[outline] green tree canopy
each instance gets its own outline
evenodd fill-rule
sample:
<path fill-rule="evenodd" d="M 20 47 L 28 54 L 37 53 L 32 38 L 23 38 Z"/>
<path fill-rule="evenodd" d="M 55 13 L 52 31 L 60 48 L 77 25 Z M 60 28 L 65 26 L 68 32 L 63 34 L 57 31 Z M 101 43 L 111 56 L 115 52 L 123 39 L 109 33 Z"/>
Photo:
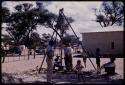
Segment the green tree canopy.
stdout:
<path fill-rule="evenodd" d="M 65 35 L 67 36 L 63 37 L 63 44 L 71 43 L 71 45 L 78 45 L 79 44 L 79 40 L 77 39 L 75 35 L 71 35 L 67 34 Z"/>
<path fill-rule="evenodd" d="M 58 16 L 50 12 L 46 9 L 43 7 L 42 9 L 41 6 L 33 7 L 33 5 L 28 3 L 23 3 L 25 4 L 21 4 L 17 5 L 14 7 L 16 11 L 12 13 L 7 15 L 7 14 L 3 12 L 3 14 L 2 12 L 4 18 L 5 15 L 9 18 L 4 21 L 6 22 L 8 27 L 7 26 L 7 31 L 11 37 L 12 37 L 16 44 L 17 44 L 23 40 L 25 37 L 28 41 L 26 42 L 30 42 L 30 37 L 34 29 L 35 30 L 36 30 L 36 26 L 39 25 L 45 26 L 47 28 L 51 28 L 59 34 L 57 30 L 53 29 L 54 23 L 54 22 L 57 23 Z M 67 19 L 71 22 L 73 22 L 73 19 L 70 17 Z M 63 29 L 59 28 L 61 29 L 59 30 L 65 30 Z M 66 28 L 66 26 L 62 27 L 65 28 Z M 6 12 L 8 12 L 7 10 Z M 41 4 L 42 6 L 42 3 Z"/>
<path fill-rule="evenodd" d="M 10 12 L 8 8 L 6 7 L 2 7 L 2 8 L 1 12 L 2 10 L 1 14 L 2 22 L 6 22 L 6 21 L 9 17 L 10 16 Z"/>
<path fill-rule="evenodd" d="M 96 21 L 99 22 L 102 27 L 112 26 L 112 25 L 116 24 L 120 26 L 123 24 L 124 20 L 124 12 L 123 8 L 124 6 L 123 2 L 119 1 L 104 1 L 102 4 L 101 8 L 99 9 L 94 9 L 95 11 L 96 19 L 97 17 Z"/>

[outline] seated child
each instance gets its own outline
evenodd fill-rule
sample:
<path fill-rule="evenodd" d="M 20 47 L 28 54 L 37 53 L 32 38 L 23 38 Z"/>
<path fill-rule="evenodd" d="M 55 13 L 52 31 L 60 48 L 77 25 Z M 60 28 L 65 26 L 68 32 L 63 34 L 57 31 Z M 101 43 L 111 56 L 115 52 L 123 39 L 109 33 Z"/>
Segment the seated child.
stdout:
<path fill-rule="evenodd" d="M 58 67 L 58 70 L 63 70 L 63 66 L 61 64 L 61 60 L 58 58 L 61 56 L 56 56 L 56 57 L 53 68 L 55 71 L 55 67 Z"/>
<path fill-rule="evenodd" d="M 105 69 L 105 73 L 106 71 L 108 75 L 113 74 L 115 74 L 115 67 L 116 67 L 114 62 L 115 60 L 115 58 L 111 58 L 110 60 L 111 61 L 105 64 L 104 63 L 102 67 L 101 65 L 101 69 L 105 68 L 103 69 Z"/>
<path fill-rule="evenodd" d="M 78 78 L 79 80 L 82 76 L 82 69 L 85 68 L 81 65 L 81 61 L 79 60 L 78 59 L 77 64 L 74 68 L 74 69 L 77 73 Z"/>

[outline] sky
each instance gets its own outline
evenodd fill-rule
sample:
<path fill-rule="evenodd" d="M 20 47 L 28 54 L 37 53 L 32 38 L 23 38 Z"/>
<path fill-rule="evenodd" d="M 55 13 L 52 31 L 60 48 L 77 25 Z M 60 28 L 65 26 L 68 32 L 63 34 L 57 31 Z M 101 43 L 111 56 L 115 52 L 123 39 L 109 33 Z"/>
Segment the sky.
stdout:
<path fill-rule="evenodd" d="M 102 1 L 78 1 L 80 2 L 76 1 L 56 1 L 58 2 L 54 1 L 44 1 L 44 5 L 46 9 L 47 9 L 51 12 L 57 14 L 59 13 L 59 9 L 64 8 L 64 13 L 67 17 L 71 17 L 75 20 L 71 25 L 78 36 L 79 37 L 81 38 L 81 33 L 88 32 L 92 32 L 109 31 L 119 31 L 123 30 L 123 27 L 116 26 L 116 25 L 103 28 L 99 25 L 100 24 L 94 21 L 92 21 L 96 19 L 96 18 L 94 14 L 94 10 L 93 12 L 92 8 L 100 8 L 100 7 L 102 3 Z M 30 1 L 20 1 L 16 2 L 13 1 L 9 2 L 4 2 L 3 1 L 2 6 L 4 6 L 8 7 L 11 11 L 12 12 L 16 11 L 14 9 L 14 5 L 15 7 L 18 3 L 19 4 L 27 2 L 25 3 L 31 3 L 35 6 L 36 6 L 36 2 Z M 37 26 L 37 28 L 36 32 L 38 32 L 41 36 L 44 33 L 51 33 L 54 32 L 50 29 L 46 29 L 46 28 L 41 26 Z M 5 33 L 5 30 L 2 32 Z"/>

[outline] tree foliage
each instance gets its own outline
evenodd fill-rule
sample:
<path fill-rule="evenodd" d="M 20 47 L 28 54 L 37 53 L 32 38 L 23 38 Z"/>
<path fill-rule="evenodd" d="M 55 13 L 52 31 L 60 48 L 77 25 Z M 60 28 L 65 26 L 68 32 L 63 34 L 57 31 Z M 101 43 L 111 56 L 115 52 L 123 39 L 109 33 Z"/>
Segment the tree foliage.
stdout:
<path fill-rule="evenodd" d="M 1 12 L 2 10 L 1 14 L 2 22 L 4 22 L 9 18 L 10 14 L 10 12 L 8 8 L 6 7 L 2 7 L 2 8 Z"/>
<path fill-rule="evenodd" d="M 9 43 L 7 44 L 11 43 L 12 39 L 9 35 L 3 34 L 1 36 L 1 41 L 4 42 Z"/>
<path fill-rule="evenodd" d="M 34 9 L 32 8 L 31 10 L 32 4 L 23 3 L 25 4 L 21 4 L 16 6 L 15 7 L 16 12 L 12 13 L 9 17 L 10 18 L 6 20 L 8 27 L 7 26 L 7 31 L 14 40 L 16 44 L 21 41 L 24 37 L 29 35 L 30 32 L 34 29 L 35 29 L 36 22 L 35 19 L 36 14 L 34 13 Z"/>
<path fill-rule="evenodd" d="M 53 29 L 54 23 L 58 23 L 57 18 L 58 20 L 58 16 L 55 14 L 50 12 L 42 6 L 42 3 L 40 4 L 37 3 L 37 7 L 33 7 L 33 5 L 28 3 L 23 3 L 25 4 L 21 4 L 17 5 L 14 7 L 16 11 L 10 14 L 8 10 L 4 8 L 3 9 L 2 13 L 2 17 L 7 16 L 7 19 L 2 18 L 4 19 L 8 26 L 7 29 L 7 31 L 9 34 L 13 39 L 16 44 L 20 44 L 18 43 L 21 42 L 26 39 L 27 41 L 27 43 L 31 44 L 31 38 L 30 38 L 32 34 L 33 30 L 36 30 L 36 26 L 39 25 L 45 26 L 47 28 L 52 28 L 55 32 L 55 29 Z M 68 20 L 71 22 L 73 22 L 73 19 L 70 17 L 68 17 Z M 66 28 L 66 26 L 65 26 L 62 28 Z M 65 29 L 61 29 L 59 30 L 63 30 Z M 57 30 L 56 32 L 59 34 Z"/>
<path fill-rule="evenodd" d="M 41 42 L 41 46 L 45 48 L 45 46 L 46 48 L 51 38 L 51 35 L 49 34 L 43 33 L 42 35 Z"/>
<path fill-rule="evenodd" d="M 105 1 L 104 3 L 103 1 L 101 8 L 99 9 L 93 9 L 95 10 L 95 14 L 97 19 L 96 18 L 96 22 L 99 22 L 102 27 L 112 26 L 112 25 L 116 24 L 120 26 L 123 24 L 124 20 L 124 13 L 123 9 L 124 5 L 123 2 L 119 1 L 111 1 L 113 2 L 109 1 Z"/>
<path fill-rule="evenodd" d="M 41 46 L 41 39 L 38 33 L 37 32 L 33 32 L 31 35 L 30 39 L 30 43 L 31 47 L 30 45 L 31 48 L 36 48 L 36 46 Z"/>
<path fill-rule="evenodd" d="M 71 45 L 78 45 L 79 44 L 79 40 L 77 39 L 75 35 L 71 35 L 67 34 L 65 35 L 67 36 L 63 37 L 63 44 L 71 43 Z"/>
<path fill-rule="evenodd" d="M 69 26 L 68 21 L 70 23 L 71 23 L 75 20 L 71 17 L 67 17 L 63 14 L 63 10 L 65 10 L 63 8 L 59 10 L 59 15 L 56 21 L 57 22 L 55 26 L 56 29 L 59 30 L 62 37 L 65 36 L 63 35 L 67 33 L 66 32 L 69 28 Z M 68 22 L 66 20 L 65 17 L 67 18 Z"/>

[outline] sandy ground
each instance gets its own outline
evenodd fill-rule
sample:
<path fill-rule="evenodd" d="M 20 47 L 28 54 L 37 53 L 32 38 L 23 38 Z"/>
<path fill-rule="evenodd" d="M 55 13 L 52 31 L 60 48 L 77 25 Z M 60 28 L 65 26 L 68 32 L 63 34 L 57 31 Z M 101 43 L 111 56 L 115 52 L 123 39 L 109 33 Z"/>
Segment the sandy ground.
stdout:
<path fill-rule="evenodd" d="M 24 61 L 24 57 L 20 58 L 20 61 L 18 57 L 17 58 L 15 57 L 8 57 L 10 58 L 6 57 L 5 62 L 6 63 L 2 63 L 2 72 L 12 73 L 25 71 L 26 70 L 36 68 L 36 66 L 40 66 L 40 65 L 42 61 L 44 56 L 42 55 L 37 55 L 35 59 L 33 59 L 33 56 L 30 56 L 30 60 L 26 59 L 28 58 L 26 56 Z M 123 65 L 123 63 L 124 59 L 122 58 L 116 58 L 115 65 L 116 63 L 116 72 L 120 74 L 121 75 L 123 75 L 124 70 Z M 87 66 L 86 69 L 89 70 L 94 70 L 94 69 L 90 61 L 89 60 L 88 58 L 87 60 L 87 64 L 86 62 Z M 103 65 L 105 63 L 110 61 L 110 59 L 108 58 L 101 58 L 101 65 Z M 77 60 L 81 60 L 81 61 L 84 59 L 80 58 L 73 58 L 73 66 L 77 65 L 76 64 Z M 90 58 L 95 66 L 96 66 L 96 65 L 95 61 L 96 62 L 95 58 Z M 43 67 L 46 68 L 46 61 L 44 61 Z M 83 65 L 84 65 L 83 61 L 82 64 Z M 64 61 L 63 64 L 64 66 Z M 9 63 L 8 61 L 9 59 Z"/>
<path fill-rule="evenodd" d="M 21 56 L 20 58 L 18 57 L 6 57 L 5 62 L 6 63 L 2 63 L 2 73 L 3 77 L 8 74 L 8 75 L 12 75 L 17 78 L 22 79 L 20 80 L 26 83 L 29 82 L 27 83 L 39 81 L 40 82 L 45 82 L 46 80 L 46 74 L 37 74 L 37 72 L 33 69 L 36 69 L 36 66 L 40 66 L 40 65 L 42 61 L 44 56 L 42 55 L 37 55 L 35 59 L 33 59 L 33 56 L 30 56 L 30 58 L 28 61 L 27 56 Z M 54 79 L 57 83 L 62 82 L 63 84 L 63 80 L 65 82 L 74 81 L 74 82 L 76 81 L 72 79 L 76 79 L 76 75 L 75 74 L 71 75 L 54 74 Z M 123 69 L 124 58 L 116 58 L 115 65 L 116 63 L 116 74 L 117 72 L 120 76 L 120 79 L 123 79 L 124 73 L 123 74 L 124 67 Z M 91 70 L 95 70 L 94 69 L 92 65 L 88 59 L 87 60 L 87 68 L 83 70 L 89 71 Z M 101 58 L 101 65 L 103 65 L 103 64 L 108 62 L 111 60 L 108 58 Z M 78 59 L 82 61 L 82 58 L 73 58 L 73 66 L 75 66 Z M 102 82 L 100 83 L 105 83 L 105 80 L 100 81 L 98 80 L 92 80 L 91 82 L 97 81 L 96 83 Z M 96 66 L 95 58 L 91 58 L 91 59 L 95 66 Z M 46 68 L 46 61 L 44 61 L 43 67 Z M 99 78 L 96 78 L 100 76 L 93 76 L 96 77 L 92 79 L 97 79 Z M 85 81 L 87 82 L 85 83 L 91 83 L 89 82 Z M 10 83 L 15 83 L 13 82 L 12 82 Z M 64 61 L 63 64 L 64 66 Z M 83 62 L 82 63 L 84 66 Z M 71 77 L 73 78 L 70 78 Z M 87 77 L 86 78 L 87 80 Z"/>

